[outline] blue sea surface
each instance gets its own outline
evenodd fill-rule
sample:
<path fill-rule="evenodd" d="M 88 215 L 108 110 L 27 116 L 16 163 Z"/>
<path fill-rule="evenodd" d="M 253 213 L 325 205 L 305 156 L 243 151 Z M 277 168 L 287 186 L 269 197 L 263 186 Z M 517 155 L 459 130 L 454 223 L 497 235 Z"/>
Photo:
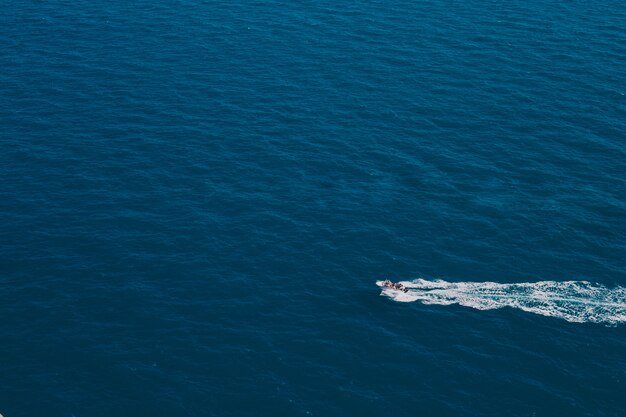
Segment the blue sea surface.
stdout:
<path fill-rule="evenodd" d="M 622 1 L 486 0 L 291 1 L 115 0 L 19 0 L 4 3 L 0 15 L 0 412 L 4 417 L 221 416 L 626 416 L 626 9 Z M 405 283 L 407 294 L 376 287 L 376 281 L 387 278 Z"/>

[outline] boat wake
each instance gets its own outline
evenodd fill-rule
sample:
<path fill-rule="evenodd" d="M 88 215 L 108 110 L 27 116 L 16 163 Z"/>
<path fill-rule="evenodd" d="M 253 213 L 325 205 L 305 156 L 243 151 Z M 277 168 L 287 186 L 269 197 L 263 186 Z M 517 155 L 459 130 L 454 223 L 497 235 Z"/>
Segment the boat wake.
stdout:
<path fill-rule="evenodd" d="M 520 283 L 506 284 L 491 282 L 449 282 L 441 280 L 432 280 L 418 279 L 414 281 L 404 281 L 400 283 L 408 289 L 407 293 L 389 288 L 382 288 L 381 294 L 399 302 L 413 302 L 418 301 L 424 304 L 449 305 L 456 304 L 481 310 L 487 310 L 510 307 L 545 316 L 561 318 L 570 322 L 582 323 L 587 322 L 610 324 L 626 323 L 626 287 L 609 288 L 584 281 L 545 281 L 530 283 Z M 382 281 L 377 281 L 378 286 L 382 286 Z"/>

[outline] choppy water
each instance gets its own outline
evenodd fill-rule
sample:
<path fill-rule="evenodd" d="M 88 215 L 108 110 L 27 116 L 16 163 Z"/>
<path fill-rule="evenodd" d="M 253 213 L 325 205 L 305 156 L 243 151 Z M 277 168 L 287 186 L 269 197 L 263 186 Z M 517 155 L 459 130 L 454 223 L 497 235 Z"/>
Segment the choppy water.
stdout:
<path fill-rule="evenodd" d="M 613 324 L 626 322 L 626 288 L 620 287 L 611 289 L 583 281 L 546 281 L 530 283 L 518 283 L 504 284 L 492 282 L 447 282 L 442 280 L 432 281 L 419 279 L 412 282 L 402 282 L 401 290 L 383 287 L 382 294 L 401 302 L 410 302 L 419 301 L 425 304 L 452 305 L 457 304 L 482 310 L 488 310 L 509 307 L 546 316 L 561 318 L 571 322 L 583 323 L 587 322 Z M 379 280 L 378 285 L 383 286 Z"/>
<path fill-rule="evenodd" d="M 624 323 L 626 183 L 626 10 L 621 2 L 491 1 L 248 2 L 158 1 L 22 1 L 7 3 L 0 15 L 0 412 L 4 417 L 29 416 L 432 416 L 626 416 L 626 327 Z M 411 283 L 407 298 L 421 302 L 399 303 L 381 296 L 375 281 L 385 278 Z"/>

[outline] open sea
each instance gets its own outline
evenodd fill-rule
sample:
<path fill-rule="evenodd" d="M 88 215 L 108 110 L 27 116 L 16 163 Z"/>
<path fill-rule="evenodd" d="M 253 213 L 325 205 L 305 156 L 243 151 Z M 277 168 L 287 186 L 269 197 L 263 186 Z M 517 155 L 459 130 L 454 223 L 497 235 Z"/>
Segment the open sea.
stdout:
<path fill-rule="evenodd" d="M 19 0 L 2 2 L 0 17 L 0 413 L 5 417 L 484 416 L 626 416 L 626 6 L 618 0 L 318 0 L 137 0 Z M 408 292 L 380 288 L 376 283 L 385 279 L 402 282 Z"/>

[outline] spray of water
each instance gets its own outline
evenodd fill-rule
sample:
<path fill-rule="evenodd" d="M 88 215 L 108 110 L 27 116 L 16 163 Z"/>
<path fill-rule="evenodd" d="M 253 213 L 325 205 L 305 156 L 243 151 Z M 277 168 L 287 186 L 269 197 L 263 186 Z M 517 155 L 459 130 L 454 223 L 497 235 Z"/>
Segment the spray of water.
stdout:
<path fill-rule="evenodd" d="M 626 288 L 622 287 L 611 288 L 583 281 L 545 281 L 530 283 L 520 283 L 506 284 L 491 282 L 449 282 L 441 280 L 434 280 L 416 279 L 418 280 L 400 282 L 409 291 L 405 292 L 382 287 L 382 281 L 376 282 L 382 289 L 382 295 L 399 302 L 413 302 L 418 301 L 425 304 L 448 305 L 456 304 L 481 310 L 487 310 L 510 307 L 541 315 L 560 318 L 568 321 L 581 323 L 586 322 L 613 324 L 626 322 Z"/>

